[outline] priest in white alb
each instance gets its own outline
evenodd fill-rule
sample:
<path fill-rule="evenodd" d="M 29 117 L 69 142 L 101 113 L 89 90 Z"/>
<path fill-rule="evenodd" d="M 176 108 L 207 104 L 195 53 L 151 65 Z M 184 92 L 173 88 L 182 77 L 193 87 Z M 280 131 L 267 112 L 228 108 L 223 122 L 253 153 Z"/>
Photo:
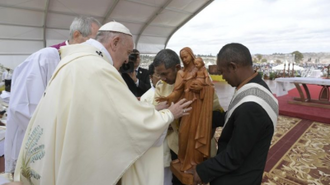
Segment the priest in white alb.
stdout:
<path fill-rule="evenodd" d="M 25 132 L 29 122 L 44 92 L 48 82 L 50 79 L 60 60 L 58 49 L 47 47 L 49 48 L 44 48 L 30 55 L 27 59 L 14 69 L 11 86 L 11 100 L 9 104 L 8 111 L 5 145 L 5 172 L 9 173 L 13 173 L 15 169 L 15 165 L 18 157 Z M 98 30 L 101 25 L 94 17 L 76 17 L 73 21 L 70 27 L 70 38 L 69 43 L 74 44 L 81 43 L 96 36 Z"/>

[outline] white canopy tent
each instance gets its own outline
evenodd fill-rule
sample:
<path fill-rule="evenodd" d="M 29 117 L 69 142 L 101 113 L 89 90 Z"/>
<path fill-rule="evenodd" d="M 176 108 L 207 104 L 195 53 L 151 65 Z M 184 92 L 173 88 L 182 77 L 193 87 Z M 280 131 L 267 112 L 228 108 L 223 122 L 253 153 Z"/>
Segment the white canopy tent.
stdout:
<path fill-rule="evenodd" d="M 294 64 L 287 65 L 289 64 L 286 64 L 285 69 L 286 71 L 290 69 L 290 71 L 293 69 L 296 71 L 301 71 L 305 69 L 297 65 L 294 65 L 294 68 L 293 65 Z M 272 67 L 272 70 L 279 71 L 284 70 L 284 64 L 279 64 L 281 65 L 278 65 L 274 67 Z"/>
<path fill-rule="evenodd" d="M 142 53 L 156 53 L 161 49 L 165 48 L 172 35 L 181 27 L 214 0 L 92 0 L 35 0 L 31 1 L 21 0 L 1 0 L 0 5 L 0 63 L 9 68 L 14 68 L 32 53 L 44 47 L 59 43 L 69 38 L 69 27 L 74 17 L 81 15 L 92 16 L 96 18 L 103 24 L 112 20 L 120 22 L 127 26 L 132 32 L 135 43 L 135 47 Z"/>

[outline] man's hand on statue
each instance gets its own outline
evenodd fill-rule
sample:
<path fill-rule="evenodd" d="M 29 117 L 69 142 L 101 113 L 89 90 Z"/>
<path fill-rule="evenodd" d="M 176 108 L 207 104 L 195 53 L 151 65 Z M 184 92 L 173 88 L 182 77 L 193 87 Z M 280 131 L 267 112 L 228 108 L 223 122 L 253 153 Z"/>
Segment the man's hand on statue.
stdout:
<path fill-rule="evenodd" d="M 169 103 L 168 105 L 167 101 L 162 101 L 164 102 L 160 102 L 157 106 L 156 104 L 155 108 L 157 111 L 165 109 L 169 107 Z"/>
<path fill-rule="evenodd" d="M 194 167 L 186 171 L 186 173 L 189 173 L 193 175 L 193 185 L 203 185 L 204 183 L 203 184 L 196 170 L 196 166 L 197 165 L 193 166 Z"/>
<path fill-rule="evenodd" d="M 187 101 L 186 99 L 182 99 L 180 100 L 176 103 L 174 104 L 173 102 L 171 105 L 168 109 L 170 110 L 174 117 L 174 119 L 177 119 L 183 116 L 188 115 L 189 115 L 189 111 L 193 108 L 191 107 L 187 107 L 193 102 L 191 101 Z"/>
<path fill-rule="evenodd" d="M 158 102 L 165 102 L 169 103 L 168 100 L 168 99 L 169 98 L 165 97 L 161 96 L 163 97 L 157 97 L 156 100 Z"/>

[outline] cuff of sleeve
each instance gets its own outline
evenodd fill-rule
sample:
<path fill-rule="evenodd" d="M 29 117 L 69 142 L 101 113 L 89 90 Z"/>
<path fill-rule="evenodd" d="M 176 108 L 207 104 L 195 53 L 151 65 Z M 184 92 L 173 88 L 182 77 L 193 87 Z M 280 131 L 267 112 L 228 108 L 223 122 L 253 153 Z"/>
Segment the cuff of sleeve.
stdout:
<path fill-rule="evenodd" d="M 167 120 L 169 124 L 173 122 L 174 120 L 174 116 L 170 110 L 168 109 L 165 109 L 158 111 L 164 116 L 162 117 L 166 116 L 167 117 L 166 121 Z"/>
<path fill-rule="evenodd" d="M 208 183 L 209 181 L 209 180 L 207 172 L 205 165 L 203 165 L 203 163 L 200 164 L 196 166 L 196 171 L 200 178 L 203 183 Z"/>
<path fill-rule="evenodd" d="M 137 79 L 137 81 L 135 83 L 138 88 L 139 85 L 139 79 Z"/>

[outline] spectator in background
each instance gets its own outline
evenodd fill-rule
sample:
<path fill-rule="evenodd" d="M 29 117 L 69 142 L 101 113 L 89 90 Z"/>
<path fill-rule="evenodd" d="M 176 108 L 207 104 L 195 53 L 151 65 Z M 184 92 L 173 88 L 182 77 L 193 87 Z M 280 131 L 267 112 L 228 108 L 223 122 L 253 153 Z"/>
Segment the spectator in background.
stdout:
<path fill-rule="evenodd" d="M 134 64 L 134 71 L 131 73 L 129 75 L 131 79 L 125 78 L 124 79 L 127 84 L 128 85 L 130 90 L 134 93 L 136 97 L 141 97 L 149 88 L 150 90 L 151 85 L 150 83 L 148 70 L 141 67 L 140 66 L 141 60 L 139 51 L 137 49 L 133 49 L 133 52 L 132 52 L 130 57 L 132 60 Z"/>
<path fill-rule="evenodd" d="M 2 91 L 0 96 L 3 102 L 8 105 L 10 100 L 10 94 L 11 88 L 11 84 L 9 84 L 5 86 L 5 90 Z"/>
<path fill-rule="evenodd" d="M 7 86 L 11 84 L 12 74 L 10 70 L 10 68 L 5 68 L 5 70 L 2 74 L 2 81 L 5 82 L 5 86 Z"/>
<path fill-rule="evenodd" d="M 134 64 L 135 71 L 137 79 L 136 83 L 137 87 L 137 96 L 139 97 L 143 95 L 151 86 L 149 79 L 149 75 L 148 70 L 141 67 L 140 66 L 141 60 L 140 56 L 140 52 L 136 49 L 133 49 L 133 54 L 135 54 L 137 59 L 135 63 Z"/>
<path fill-rule="evenodd" d="M 158 75 L 156 74 L 155 76 L 154 71 L 154 66 L 152 62 L 149 66 L 149 67 L 148 71 L 150 80 L 151 88 L 142 95 L 140 101 L 150 102 L 148 103 L 152 104 L 153 102 L 155 90 L 155 87 L 157 83 L 160 79 Z"/>

